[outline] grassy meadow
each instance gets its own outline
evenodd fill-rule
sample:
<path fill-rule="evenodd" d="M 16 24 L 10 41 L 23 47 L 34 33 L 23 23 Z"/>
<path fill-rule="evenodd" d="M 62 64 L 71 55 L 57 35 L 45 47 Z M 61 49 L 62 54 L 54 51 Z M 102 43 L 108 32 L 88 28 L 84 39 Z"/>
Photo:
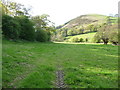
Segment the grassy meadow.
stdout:
<path fill-rule="evenodd" d="M 110 11 L 111 6 L 116 6 L 118 2 L 114 3 L 110 0 L 111 5 L 108 6 L 108 3 L 98 2 L 88 2 L 90 6 L 87 5 L 90 8 L 86 8 L 86 2 L 81 2 L 71 0 L 68 5 L 68 1 L 64 1 L 60 0 L 56 2 L 55 0 L 49 1 L 31 0 L 27 6 L 26 0 L 1 0 L 0 3 L 1 12 L 0 33 L 1 33 L 0 38 L 0 50 L 1 48 L 0 56 L 1 54 L 0 61 L 1 65 L 0 66 L 0 88 L 7 89 L 13 88 L 19 89 L 23 88 L 27 89 L 32 88 L 118 88 L 118 57 L 119 59 L 118 52 L 118 48 L 120 47 L 119 42 L 120 37 L 118 30 L 118 25 L 119 15 L 114 12 Z M 84 8 L 86 9 L 89 11 L 88 14 L 81 15 L 85 13 Z M 98 14 L 98 10 L 103 10 L 107 10 Z M 103 7 L 107 5 L 108 10 Z M 95 12 L 90 13 L 91 10 Z M 95 8 L 91 8 L 92 5 Z M 96 9 L 96 11 L 91 9 Z M 81 9 L 80 13 L 76 13 L 80 11 Z"/>
<path fill-rule="evenodd" d="M 3 40 L 3 64 L 2 77 L 2 82 L 3 88 L 52 88 L 56 87 L 55 82 L 56 84 L 56 76 L 55 72 L 58 70 L 58 66 L 59 66 L 63 67 L 61 68 L 64 72 L 64 82 L 67 86 L 69 88 L 117 88 L 118 86 L 118 70 L 117 72 L 118 66 L 118 48 L 119 47 L 110 45 L 94 44 L 75 44 L 69 43 L 71 44 L 65 43 L 53 43 L 25 42 L 15 42 Z"/>
<path fill-rule="evenodd" d="M 93 32 L 91 33 L 83 34 L 79 35 L 71 36 L 66 37 L 67 41 L 67 42 L 71 42 L 73 38 L 77 38 L 76 37 L 80 39 L 81 38 L 83 38 L 84 43 L 87 37 L 88 41 L 86 42 L 91 43 L 94 41 L 94 37 L 96 33 L 97 32 Z"/>

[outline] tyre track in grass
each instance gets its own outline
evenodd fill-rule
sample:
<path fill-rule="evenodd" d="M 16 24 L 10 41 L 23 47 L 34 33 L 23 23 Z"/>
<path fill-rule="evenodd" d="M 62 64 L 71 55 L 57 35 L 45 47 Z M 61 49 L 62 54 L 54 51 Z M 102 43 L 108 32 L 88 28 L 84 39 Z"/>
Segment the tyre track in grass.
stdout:
<path fill-rule="evenodd" d="M 65 76 L 63 69 L 61 68 L 63 67 L 59 65 L 58 68 L 58 70 L 56 72 L 56 83 L 55 83 L 57 88 L 67 88 L 67 86 L 64 81 L 64 74 Z"/>

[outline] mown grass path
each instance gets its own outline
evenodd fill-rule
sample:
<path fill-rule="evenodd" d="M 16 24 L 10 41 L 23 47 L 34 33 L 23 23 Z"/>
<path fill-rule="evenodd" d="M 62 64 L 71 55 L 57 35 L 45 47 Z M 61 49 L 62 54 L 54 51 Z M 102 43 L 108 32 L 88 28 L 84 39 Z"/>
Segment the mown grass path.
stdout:
<path fill-rule="evenodd" d="M 61 43 L 53 43 L 23 42 L 15 42 L 5 41 L 4 39 L 3 44 L 3 69 L 2 74 L 3 72 L 3 79 L 2 77 L 3 83 L 2 82 L 3 88 L 12 88 L 10 87 L 17 88 L 55 88 L 56 74 L 57 74 L 58 81 L 63 83 L 59 83 L 58 87 L 63 87 L 65 83 L 65 85 L 69 86 L 69 88 L 114 88 L 118 87 L 118 46 L 107 45 L 91 44 L 79 44 L 65 43 L 67 44 Z M 62 68 L 58 68 L 58 64 L 63 67 Z"/>

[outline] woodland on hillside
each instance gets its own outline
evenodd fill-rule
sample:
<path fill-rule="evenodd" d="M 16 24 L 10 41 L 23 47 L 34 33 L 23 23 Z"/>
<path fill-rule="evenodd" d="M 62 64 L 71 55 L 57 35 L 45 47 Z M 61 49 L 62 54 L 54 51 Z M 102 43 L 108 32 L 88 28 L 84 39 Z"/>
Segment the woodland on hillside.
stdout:
<path fill-rule="evenodd" d="M 3 0 L 3 2 L 0 2 L 1 3 L 2 13 L 2 30 L 3 38 L 16 41 L 19 40 L 37 41 L 42 42 L 50 41 L 69 42 L 88 42 L 89 40 L 89 38 L 73 38 L 70 40 L 66 39 L 69 37 L 67 36 L 72 36 L 85 34 L 89 33 L 96 32 L 92 41 L 92 43 L 105 43 L 103 44 L 111 43 L 117 45 L 118 43 L 118 36 L 119 38 L 118 29 L 118 18 L 117 14 L 114 16 L 107 16 L 103 15 L 95 14 L 82 15 L 69 21 L 62 25 L 55 27 L 53 22 L 52 22 L 48 19 L 49 15 L 45 14 L 41 15 L 33 16 L 29 13 L 31 9 L 32 8 L 27 8 L 23 5 L 22 4 L 10 1 L 6 0 L 8 1 Z"/>
<path fill-rule="evenodd" d="M 73 37 L 71 41 L 70 41 L 66 38 L 70 36 L 83 35 L 91 33 L 96 33 L 93 40 L 92 41 L 92 42 L 97 43 L 102 43 L 107 44 L 109 42 L 117 45 L 118 43 L 118 17 L 111 16 L 107 16 L 95 14 L 91 14 L 89 15 L 83 15 L 72 20 L 68 22 L 63 25 L 57 27 L 57 31 L 56 31 L 55 35 L 53 35 L 55 41 L 59 41 L 74 42 L 88 42 L 89 40 L 90 39 L 86 37 L 86 38 Z"/>

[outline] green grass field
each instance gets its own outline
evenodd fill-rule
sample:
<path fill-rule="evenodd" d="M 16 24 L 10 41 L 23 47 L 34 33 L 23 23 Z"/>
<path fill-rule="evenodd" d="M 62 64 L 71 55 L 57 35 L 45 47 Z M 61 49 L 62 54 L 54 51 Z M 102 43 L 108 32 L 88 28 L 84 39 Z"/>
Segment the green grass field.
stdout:
<path fill-rule="evenodd" d="M 66 37 L 68 42 L 71 42 L 73 38 L 75 38 L 76 37 L 80 39 L 81 38 L 83 38 L 84 42 L 87 37 L 88 39 L 89 44 L 90 43 L 93 42 L 94 38 L 94 36 L 96 33 L 97 32 L 93 32 L 91 33 L 83 34 L 79 35 L 71 36 Z"/>
<path fill-rule="evenodd" d="M 55 82 L 56 84 L 56 76 L 55 72 L 58 70 L 58 66 L 59 66 L 63 67 L 61 68 L 64 72 L 64 83 L 70 88 L 117 88 L 118 86 L 118 70 L 117 72 L 118 66 L 118 46 L 107 45 L 95 44 L 75 44 L 69 43 L 71 44 L 63 43 L 48 43 L 28 42 L 15 42 L 3 40 L 3 61 L 2 80 L 3 88 L 52 88 L 56 87 Z"/>

